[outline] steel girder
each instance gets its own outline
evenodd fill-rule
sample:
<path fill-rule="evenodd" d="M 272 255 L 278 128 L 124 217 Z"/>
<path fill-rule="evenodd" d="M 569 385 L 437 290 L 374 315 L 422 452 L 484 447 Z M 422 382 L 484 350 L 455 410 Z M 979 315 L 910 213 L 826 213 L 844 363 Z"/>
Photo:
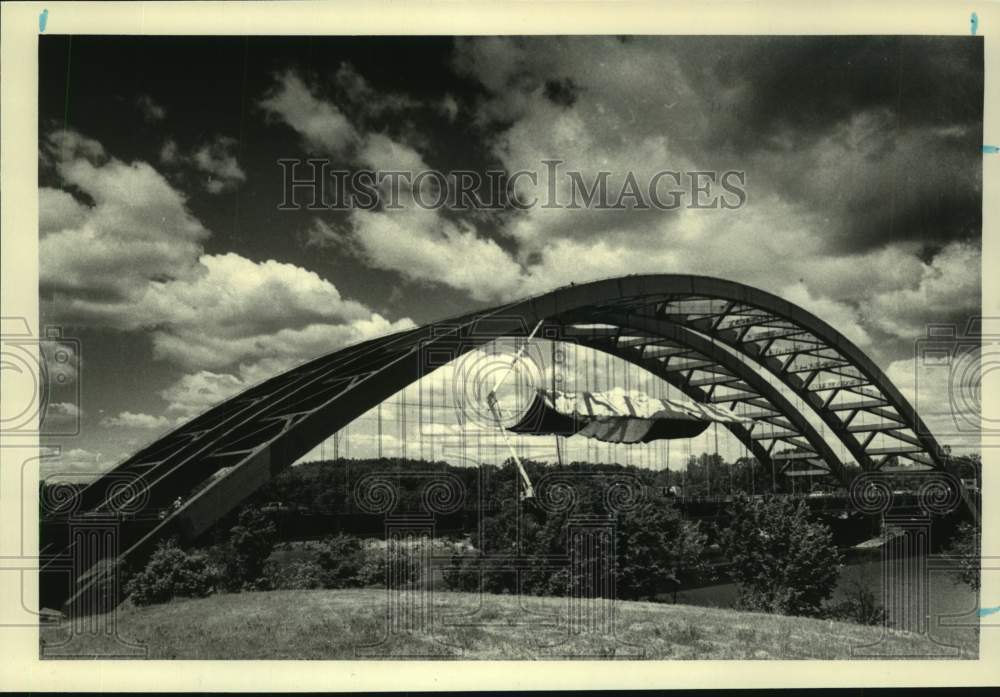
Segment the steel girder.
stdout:
<path fill-rule="evenodd" d="M 772 438 L 760 437 L 756 425 L 752 432 L 735 424 L 730 429 L 754 454 L 763 463 L 771 465 L 774 445 L 779 441 L 787 442 L 799 451 L 812 452 L 810 461 L 825 465 L 834 476 L 846 486 L 850 483 L 843 464 L 824 439 L 795 406 L 750 366 L 711 340 L 683 326 L 662 320 L 624 313 L 609 312 L 598 315 L 600 321 L 629 330 L 643 332 L 653 339 L 666 339 L 685 349 L 688 356 L 692 354 L 722 368 L 742 383 L 735 387 L 745 394 L 753 394 L 746 399 L 763 400 L 774 408 L 776 414 L 785 420 L 786 432 Z M 589 340 L 581 338 L 580 342 L 630 361 L 663 379 L 697 401 L 710 401 L 713 394 L 691 383 L 690 374 L 668 372 L 670 362 L 642 356 L 647 344 L 640 344 L 623 349 L 610 346 L 607 338 Z M 771 447 L 766 449 L 762 447 L 761 440 L 771 441 Z"/>
<path fill-rule="evenodd" d="M 695 298 L 669 300 L 658 307 L 655 315 L 665 317 L 721 342 L 767 369 L 810 406 L 846 446 L 863 470 L 877 470 L 892 456 L 905 458 L 925 468 L 939 469 L 944 467 L 944 453 L 914 409 L 879 368 L 851 342 L 820 320 L 802 311 L 790 312 L 773 303 L 761 302 L 761 297 L 754 298 L 754 302 L 731 303 L 724 311 L 716 313 L 683 312 Z M 865 412 L 879 418 L 877 422 L 857 423 L 858 416 Z M 879 434 L 892 440 L 888 445 L 877 445 L 876 439 Z M 846 401 L 838 401 L 844 394 L 851 397 Z"/>

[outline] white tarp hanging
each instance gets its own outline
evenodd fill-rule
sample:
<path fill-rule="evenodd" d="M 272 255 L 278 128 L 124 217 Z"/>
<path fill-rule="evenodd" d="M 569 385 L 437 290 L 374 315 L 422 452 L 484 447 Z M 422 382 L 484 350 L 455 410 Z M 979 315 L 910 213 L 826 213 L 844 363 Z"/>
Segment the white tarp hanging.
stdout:
<path fill-rule="evenodd" d="M 618 390 L 600 393 L 588 392 L 564 392 L 538 388 L 531 403 L 522 418 L 507 430 L 516 433 L 535 435 L 580 435 L 611 443 L 637 443 L 663 439 L 691 438 L 700 434 L 713 423 L 733 423 L 752 424 L 753 420 L 716 405 L 651 397 L 641 392 Z"/>

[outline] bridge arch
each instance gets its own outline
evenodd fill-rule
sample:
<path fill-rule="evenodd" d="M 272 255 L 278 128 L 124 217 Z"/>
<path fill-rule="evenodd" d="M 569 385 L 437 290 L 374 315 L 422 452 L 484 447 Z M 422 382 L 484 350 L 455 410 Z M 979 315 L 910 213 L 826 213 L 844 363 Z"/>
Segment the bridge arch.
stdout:
<path fill-rule="evenodd" d="M 606 324 L 618 328 L 613 338 L 579 335 L 577 341 L 640 365 L 695 399 L 733 405 L 746 402 L 768 412 L 767 420 L 785 426 L 788 432 L 770 442 L 786 441 L 845 481 L 844 466 L 800 411 L 753 368 L 752 363 L 772 371 L 819 412 L 833 431 L 845 441 L 864 469 L 874 468 L 871 449 L 855 438 L 850 423 L 858 412 L 874 409 L 892 414 L 898 426 L 885 430 L 905 432 L 906 455 L 922 466 L 943 469 L 941 450 L 912 407 L 871 360 L 848 339 L 811 313 L 763 291 L 730 281 L 691 275 L 649 275 L 624 277 L 564 287 L 542 295 L 368 341 L 328 354 L 260 383 L 214 407 L 142 449 L 82 490 L 71 508 L 86 515 L 113 515 L 128 508 L 121 492 L 141 488 L 151 510 L 212 479 L 217 471 L 230 467 L 163 520 L 140 512 L 119 528 L 121 557 L 139 554 L 167 535 L 195 538 L 270 479 L 348 423 L 413 382 L 471 350 L 501 337 L 527 336 L 539 323 L 560 333 L 581 325 Z M 866 394 L 870 403 L 847 407 L 809 387 L 824 369 L 814 367 L 805 380 L 795 376 L 793 360 L 801 355 L 825 357 L 849 367 L 864 382 L 832 390 Z M 764 463 L 775 457 L 749 429 L 738 426 L 730 430 Z M 679 355 L 697 359 L 716 370 L 700 379 L 670 363 Z M 43 566 L 72 552 L 71 545 L 52 541 Z M 792 348 L 792 358 L 778 363 L 775 346 L 785 346 L 790 338 L 803 348 Z M 621 342 L 625 334 L 639 336 L 638 343 Z M 720 343 L 753 360 L 742 361 Z M 759 336 L 761 327 L 782 336 Z M 655 355 L 666 345 L 668 356 Z"/>
<path fill-rule="evenodd" d="M 659 302 L 629 304 L 630 317 L 658 318 L 682 325 L 731 348 L 769 371 L 816 412 L 833 434 L 842 441 L 863 470 L 877 470 L 893 457 L 907 459 L 920 466 L 938 470 L 944 467 L 944 453 L 918 414 L 884 373 L 860 348 L 824 321 L 801 308 L 764 291 L 728 281 L 692 277 L 690 290 L 663 294 Z M 879 417 L 879 423 L 859 423 L 857 417 L 863 413 Z M 877 436 L 888 437 L 889 443 L 876 444 Z"/>
<path fill-rule="evenodd" d="M 702 386 L 719 382 L 697 384 L 679 373 L 684 371 L 671 371 L 663 361 L 644 355 L 651 345 L 663 346 L 664 340 L 681 351 L 672 355 L 693 359 L 694 363 L 710 363 L 729 388 L 739 392 L 742 400 L 761 410 L 753 415 L 758 424 L 766 423 L 781 430 L 758 429 L 756 424 L 751 430 L 736 424 L 727 425 L 730 431 L 764 464 L 770 466 L 775 459 L 799 459 L 825 468 L 846 486 L 850 483 L 843 463 L 830 447 L 826 440 L 791 402 L 750 366 L 709 339 L 681 325 L 653 318 L 642 318 L 627 314 L 605 313 L 600 319 L 620 328 L 616 334 L 577 339 L 583 345 L 599 349 L 640 366 L 665 381 L 698 402 L 727 402 L 728 395 L 712 395 Z M 651 343 L 636 343 L 623 347 L 613 346 L 622 338 L 622 332 L 641 332 Z M 796 448 L 794 453 L 788 457 L 773 453 L 773 449 L 781 441 Z"/>

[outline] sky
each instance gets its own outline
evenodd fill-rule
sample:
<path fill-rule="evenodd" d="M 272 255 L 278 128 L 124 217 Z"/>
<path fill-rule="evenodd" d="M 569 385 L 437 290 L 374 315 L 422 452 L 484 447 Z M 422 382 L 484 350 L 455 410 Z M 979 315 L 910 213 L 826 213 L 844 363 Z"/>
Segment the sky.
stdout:
<path fill-rule="evenodd" d="M 947 370 L 925 375 L 914 353 L 929 324 L 956 324 L 959 333 L 980 310 L 981 169 L 983 52 L 978 37 L 78 37 L 40 36 L 39 127 L 40 302 L 42 321 L 80 342 L 72 365 L 80 400 L 50 403 L 47 425 L 76 419 L 80 435 L 47 439 L 62 452 L 45 471 L 101 472 L 167 430 L 262 379 L 351 343 L 588 280 L 638 273 L 690 273 L 728 278 L 776 293 L 820 316 L 855 342 L 881 366 L 943 436 L 953 429 Z M 647 179 L 659 170 L 745 172 L 746 204 L 736 209 L 427 209 L 279 210 L 284 193 L 280 159 L 319 157 L 344 170 L 539 171 L 538 191 L 549 190 L 542 160 L 557 159 L 588 177 L 601 170 Z"/>

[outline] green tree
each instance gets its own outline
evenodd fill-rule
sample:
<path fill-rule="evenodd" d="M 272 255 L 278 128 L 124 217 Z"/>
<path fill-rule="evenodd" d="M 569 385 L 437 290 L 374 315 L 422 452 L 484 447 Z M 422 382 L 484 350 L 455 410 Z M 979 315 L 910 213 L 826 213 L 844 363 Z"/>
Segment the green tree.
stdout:
<path fill-rule="evenodd" d="M 224 584 L 229 591 L 267 589 L 269 585 L 265 571 L 266 563 L 273 550 L 277 540 L 277 530 L 273 521 L 265 514 L 255 507 L 247 506 L 240 511 L 237 523 L 231 528 L 221 553 L 224 570 Z"/>
<path fill-rule="evenodd" d="M 125 591 L 135 605 L 144 605 L 167 602 L 175 597 L 202 597 L 207 595 L 213 590 L 216 580 L 216 575 L 204 554 L 189 553 L 179 547 L 174 540 L 167 540 L 159 544 L 143 569 L 134 575 L 126 584 Z"/>
<path fill-rule="evenodd" d="M 958 566 L 958 580 L 966 584 L 973 590 L 978 591 L 980 587 L 980 552 L 979 527 L 970 522 L 963 522 L 957 526 L 956 532 L 946 553 L 959 557 Z"/>
<path fill-rule="evenodd" d="M 343 588 L 358 587 L 363 585 L 360 577 L 365 561 L 364 543 L 360 538 L 342 533 L 328 537 L 324 542 L 316 556 L 316 562 L 323 571 L 322 580 L 323 586 L 327 588 Z"/>
<path fill-rule="evenodd" d="M 809 512 L 804 502 L 793 503 L 786 499 L 773 498 L 760 501 L 740 501 L 733 506 L 731 522 L 720 534 L 721 547 L 732 568 L 732 576 L 738 586 L 740 606 L 751 610 L 796 615 L 821 616 L 824 601 L 830 598 L 837 583 L 842 559 L 833 541 L 832 533 L 828 527 L 809 518 Z"/>
<path fill-rule="evenodd" d="M 707 537 L 698 523 L 685 520 L 675 508 L 660 501 L 648 501 L 635 510 L 619 516 L 616 527 L 617 596 L 624 599 L 652 599 L 662 592 L 673 591 L 684 581 L 705 573 L 707 569 L 704 559 Z"/>
<path fill-rule="evenodd" d="M 847 585 L 844 599 L 827 607 L 823 616 L 836 620 L 867 625 L 882 625 L 886 618 L 886 612 L 884 606 L 879 603 L 875 592 L 871 590 L 870 585 L 866 579 L 852 579 Z"/>
<path fill-rule="evenodd" d="M 509 490 L 503 489 L 504 504 L 482 523 L 486 555 L 502 555 L 511 561 L 496 565 L 487 559 L 455 555 L 444 571 L 445 585 L 455 590 L 482 590 L 493 593 L 525 593 L 539 595 L 566 595 L 574 583 L 588 592 L 599 593 L 613 590 L 600 579 L 609 564 L 615 575 L 615 594 L 622 599 L 651 599 L 662 593 L 674 591 L 681 579 L 691 579 L 707 570 L 703 560 L 707 536 L 696 523 L 684 520 L 678 511 L 665 499 L 646 500 L 632 510 L 607 519 L 615 545 L 592 549 L 596 554 L 581 566 L 556 570 L 542 561 L 570 553 L 569 531 L 575 516 L 609 515 L 605 503 L 606 493 L 615 480 L 614 469 L 605 477 L 591 469 L 574 483 L 575 492 L 573 508 L 558 513 L 548 512 L 536 503 L 518 502 L 511 479 Z"/>

